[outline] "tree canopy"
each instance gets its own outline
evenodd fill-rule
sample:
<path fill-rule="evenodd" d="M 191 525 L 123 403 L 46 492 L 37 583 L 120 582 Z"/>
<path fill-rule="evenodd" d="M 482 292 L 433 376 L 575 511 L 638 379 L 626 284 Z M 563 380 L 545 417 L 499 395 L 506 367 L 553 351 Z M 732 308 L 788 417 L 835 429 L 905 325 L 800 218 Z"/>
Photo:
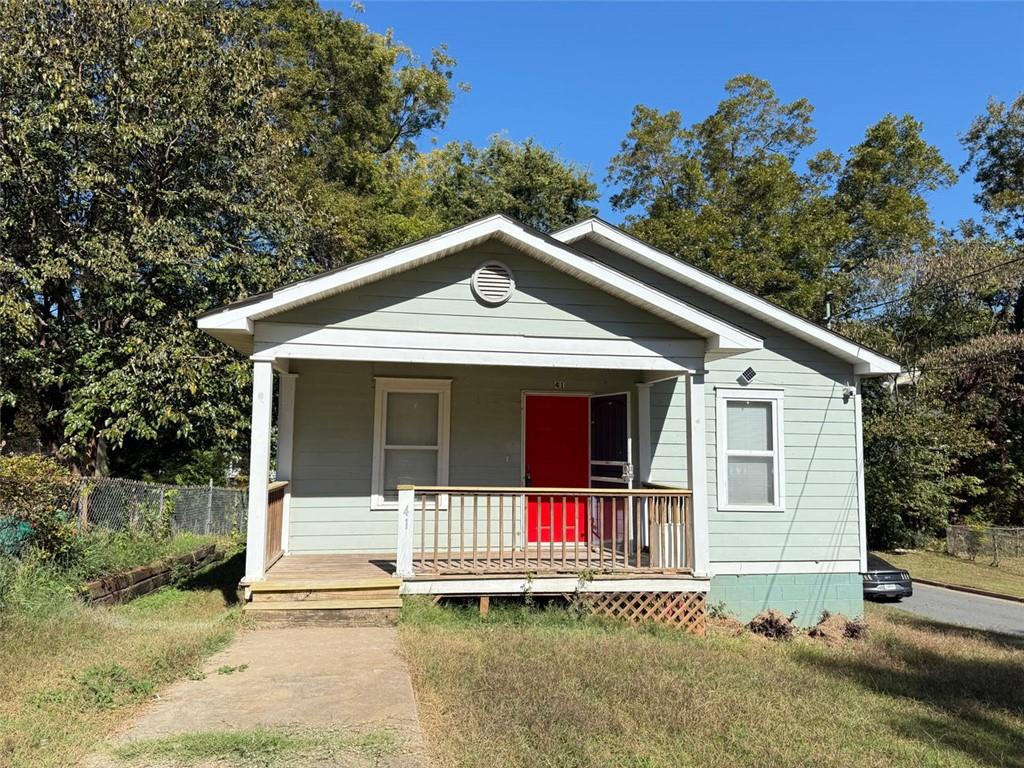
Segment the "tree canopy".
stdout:
<path fill-rule="evenodd" d="M 0 15 L 0 449 L 51 452 L 80 471 L 195 481 L 217 478 L 247 450 L 249 365 L 195 329 L 194 317 L 209 308 L 501 211 L 548 232 L 595 214 L 599 193 L 590 172 L 529 138 L 518 142 L 498 132 L 486 144 L 430 142 L 458 104 L 457 62 L 441 42 L 425 56 L 347 15 L 323 10 L 312 0 L 8 0 Z M 819 323 L 830 299 L 829 325 L 900 360 L 904 376 L 866 385 L 865 438 L 871 536 L 876 543 L 900 543 L 938 532 L 949 518 L 1024 524 L 1024 93 L 965 118 L 963 173 L 974 181 L 982 217 L 940 230 L 929 215 L 928 195 L 958 178 L 913 115 L 882 115 L 846 150 L 819 146 L 808 99 L 784 100 L 767 81 L 745 73 L 726 82 L 721 102 L 703 119 L 685 123 L 682 112 L 636 105 L 627 133 L 607 169 L 611 204 L 636 236 Z"/>

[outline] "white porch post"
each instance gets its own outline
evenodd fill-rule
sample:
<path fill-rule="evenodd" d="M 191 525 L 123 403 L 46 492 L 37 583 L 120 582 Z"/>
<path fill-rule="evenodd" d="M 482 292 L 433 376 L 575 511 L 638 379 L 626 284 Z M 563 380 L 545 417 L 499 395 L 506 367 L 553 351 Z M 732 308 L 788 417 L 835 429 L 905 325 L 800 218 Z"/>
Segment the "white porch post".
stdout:
<path fill-rule="evenodd" d="M 414 575 L 413 566 L 413 523 L 415 490 L 413 486 L 404 485 L 398 487 L 398 522 L 397 541 L 396 576 L 403 578 L 409 578 Z"/>
<path fill-rule="evenodd" d="M 706 447 L 706 411 L 704 373 L 694 373 L 687 377 L 688 466 L 693 508 L 693 529 L 692 533 L 695 576 L 704 577 L 709 575 L 708 495 L 707 490 Z"/>
<path fill-rule="evenodd" d="M 264 577 L 266 540 L 266 525 L 268 496 L 273 378 L 272 362 L 268 361 L 253 361 L 253 385 L 247 535 L 245 580 L 249 582 L 260 580 Z"/>
<path fill-rule="evenodd" d="M 289 546 L 290 501 L 293 489 L 291 484 L 292 476 L 295 390 L 297 374 L 291 373 L 280 373 L 279 378 L 278 419 L 278 435 L 276 465 L 276 479 L 280 481 L 288 481 L 283 497 L 282 531 L 282 551 L 287 553 Z"/>

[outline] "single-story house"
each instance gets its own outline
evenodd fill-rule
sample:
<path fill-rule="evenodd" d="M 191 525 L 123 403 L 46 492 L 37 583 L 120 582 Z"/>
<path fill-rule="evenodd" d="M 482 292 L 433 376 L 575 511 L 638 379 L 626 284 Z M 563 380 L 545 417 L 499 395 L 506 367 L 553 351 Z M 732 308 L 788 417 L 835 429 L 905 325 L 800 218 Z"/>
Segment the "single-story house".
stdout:
<path fill-rule="evenodd" d="M 814 622 L 822 610 L 860 615 L 866 561 L 860 382 L 866 377 L 899 374 L 898 363 L 676 258 L 596 218 L 547 235 L 502 215 L 493 215 L 407 246 L 205 313 L 198 326 L 251 359 L 253 367 L 251 467 L 245 580 L 252 609 L 342 611 L 395 606 L 398 594 L 462 595 L 539 594 L 582 595 L 611 614 L 702 624 L 706 605 L 721 605 L 743 620 L 771 606 Z"/>

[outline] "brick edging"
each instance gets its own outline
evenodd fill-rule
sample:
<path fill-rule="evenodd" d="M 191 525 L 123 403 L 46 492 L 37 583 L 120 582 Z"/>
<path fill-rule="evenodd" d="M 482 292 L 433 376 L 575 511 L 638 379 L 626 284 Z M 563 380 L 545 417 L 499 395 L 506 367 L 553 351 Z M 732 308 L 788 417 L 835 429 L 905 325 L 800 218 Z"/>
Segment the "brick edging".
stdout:
<path fill-rule="evenodd" d="M 912 576 L 912 582 L 924 584 L 972 594 L 1011 601 L 1024 604 L 1024 597 L 1020 597 L 961 585 L 935 581 Z"/>

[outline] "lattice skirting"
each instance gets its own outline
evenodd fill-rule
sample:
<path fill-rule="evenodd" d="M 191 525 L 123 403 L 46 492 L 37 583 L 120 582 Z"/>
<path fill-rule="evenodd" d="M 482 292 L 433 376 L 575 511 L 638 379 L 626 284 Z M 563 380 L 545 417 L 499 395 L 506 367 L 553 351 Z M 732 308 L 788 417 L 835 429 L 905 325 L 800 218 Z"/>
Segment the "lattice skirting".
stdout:
<path fill-rule="evenodd" d="M 594 614 L 635 624 L 656 623 L 684 630 L 702 637 L 706 635 L 706 594 L 702 592 L 601 592 L 597 593 L 586 593 L 581 596 Z"/>

